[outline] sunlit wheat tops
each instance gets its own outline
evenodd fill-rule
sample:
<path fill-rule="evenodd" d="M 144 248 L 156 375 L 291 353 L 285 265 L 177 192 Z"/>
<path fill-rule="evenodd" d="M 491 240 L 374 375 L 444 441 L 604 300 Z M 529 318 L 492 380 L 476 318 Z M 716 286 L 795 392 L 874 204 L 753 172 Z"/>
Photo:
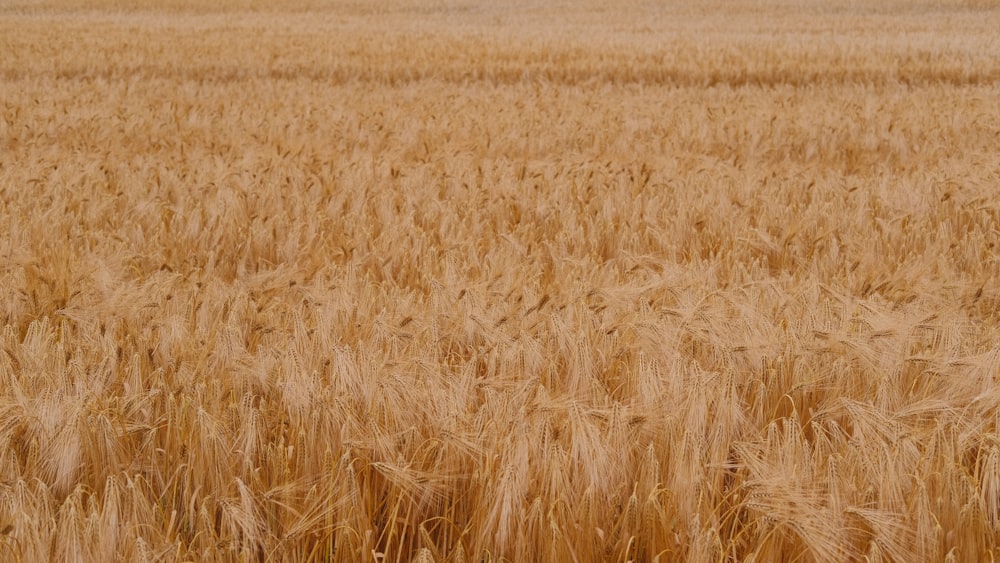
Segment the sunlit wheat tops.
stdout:
<path fill-rule="evenodd" d="M 447 562 L 990 561 L 1000 539 L 1000 260 L 1000 89 L 1000 7 L 991 2 L 587 2 L 557 7 L 535 2 L 324 2 L 15 0 L 0 9 L 0 561 L 310 561 Z"/>

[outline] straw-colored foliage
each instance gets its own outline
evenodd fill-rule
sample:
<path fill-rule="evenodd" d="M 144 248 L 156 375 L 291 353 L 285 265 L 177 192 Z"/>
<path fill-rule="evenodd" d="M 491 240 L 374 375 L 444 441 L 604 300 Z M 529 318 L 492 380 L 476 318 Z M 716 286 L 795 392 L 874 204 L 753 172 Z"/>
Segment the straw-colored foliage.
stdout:
<path fill-rule="evenodd" d="M 70 0 L 16 0 L 0 3 L 0 555 L 3 561 L 921 561 L 986 561 L 996 556 L 1000 530 L 1000 7 L 989 1 L 564 2 L 427 0 L 243 2 Z"/>

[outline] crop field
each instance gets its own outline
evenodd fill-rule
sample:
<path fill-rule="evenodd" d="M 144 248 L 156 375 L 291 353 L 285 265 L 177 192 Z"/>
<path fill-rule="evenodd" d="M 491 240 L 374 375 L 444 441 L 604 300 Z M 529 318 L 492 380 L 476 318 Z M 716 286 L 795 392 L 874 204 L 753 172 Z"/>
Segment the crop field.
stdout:
<path fill-rule="evenodd" d="M 721 1 L 249 0 L 0 0 L 0 557 L 1 561 L 672 562 L 994 561 L 1000 552 L 1000 3 L 990 1 L 748 0 Z"/>

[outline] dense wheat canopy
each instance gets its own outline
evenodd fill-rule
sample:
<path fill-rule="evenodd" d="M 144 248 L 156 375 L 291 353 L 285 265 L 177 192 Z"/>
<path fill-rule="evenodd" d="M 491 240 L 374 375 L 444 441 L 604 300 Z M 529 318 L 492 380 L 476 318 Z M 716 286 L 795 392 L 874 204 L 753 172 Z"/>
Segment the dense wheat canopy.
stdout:
<path fill-rule="evenodd" d="M 782 0 L 581 2 L 420 0 L 223 1 L 14 0 L 0 3 L 0 555 L 2 561 L 636 561 L 984 561 L 996 558 L 1000 530 L 1000 5 L 987 1 Z"/>

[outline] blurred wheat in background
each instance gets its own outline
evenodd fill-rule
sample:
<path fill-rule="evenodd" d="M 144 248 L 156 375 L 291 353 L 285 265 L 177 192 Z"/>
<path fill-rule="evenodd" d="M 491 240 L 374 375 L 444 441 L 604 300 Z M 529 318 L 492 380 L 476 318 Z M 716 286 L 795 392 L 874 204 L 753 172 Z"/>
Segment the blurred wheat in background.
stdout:
<path fill-rule="evenodd" d="M 993 2 L 836 0 L 575 2 L 423 0 L 222 1 L 11 0 L 0 4 L 0 553 L 2 561 L 805 561 L 983 561 L 995 559 L 1000 531 L 1000 102 L 1000 5 Z"/>

